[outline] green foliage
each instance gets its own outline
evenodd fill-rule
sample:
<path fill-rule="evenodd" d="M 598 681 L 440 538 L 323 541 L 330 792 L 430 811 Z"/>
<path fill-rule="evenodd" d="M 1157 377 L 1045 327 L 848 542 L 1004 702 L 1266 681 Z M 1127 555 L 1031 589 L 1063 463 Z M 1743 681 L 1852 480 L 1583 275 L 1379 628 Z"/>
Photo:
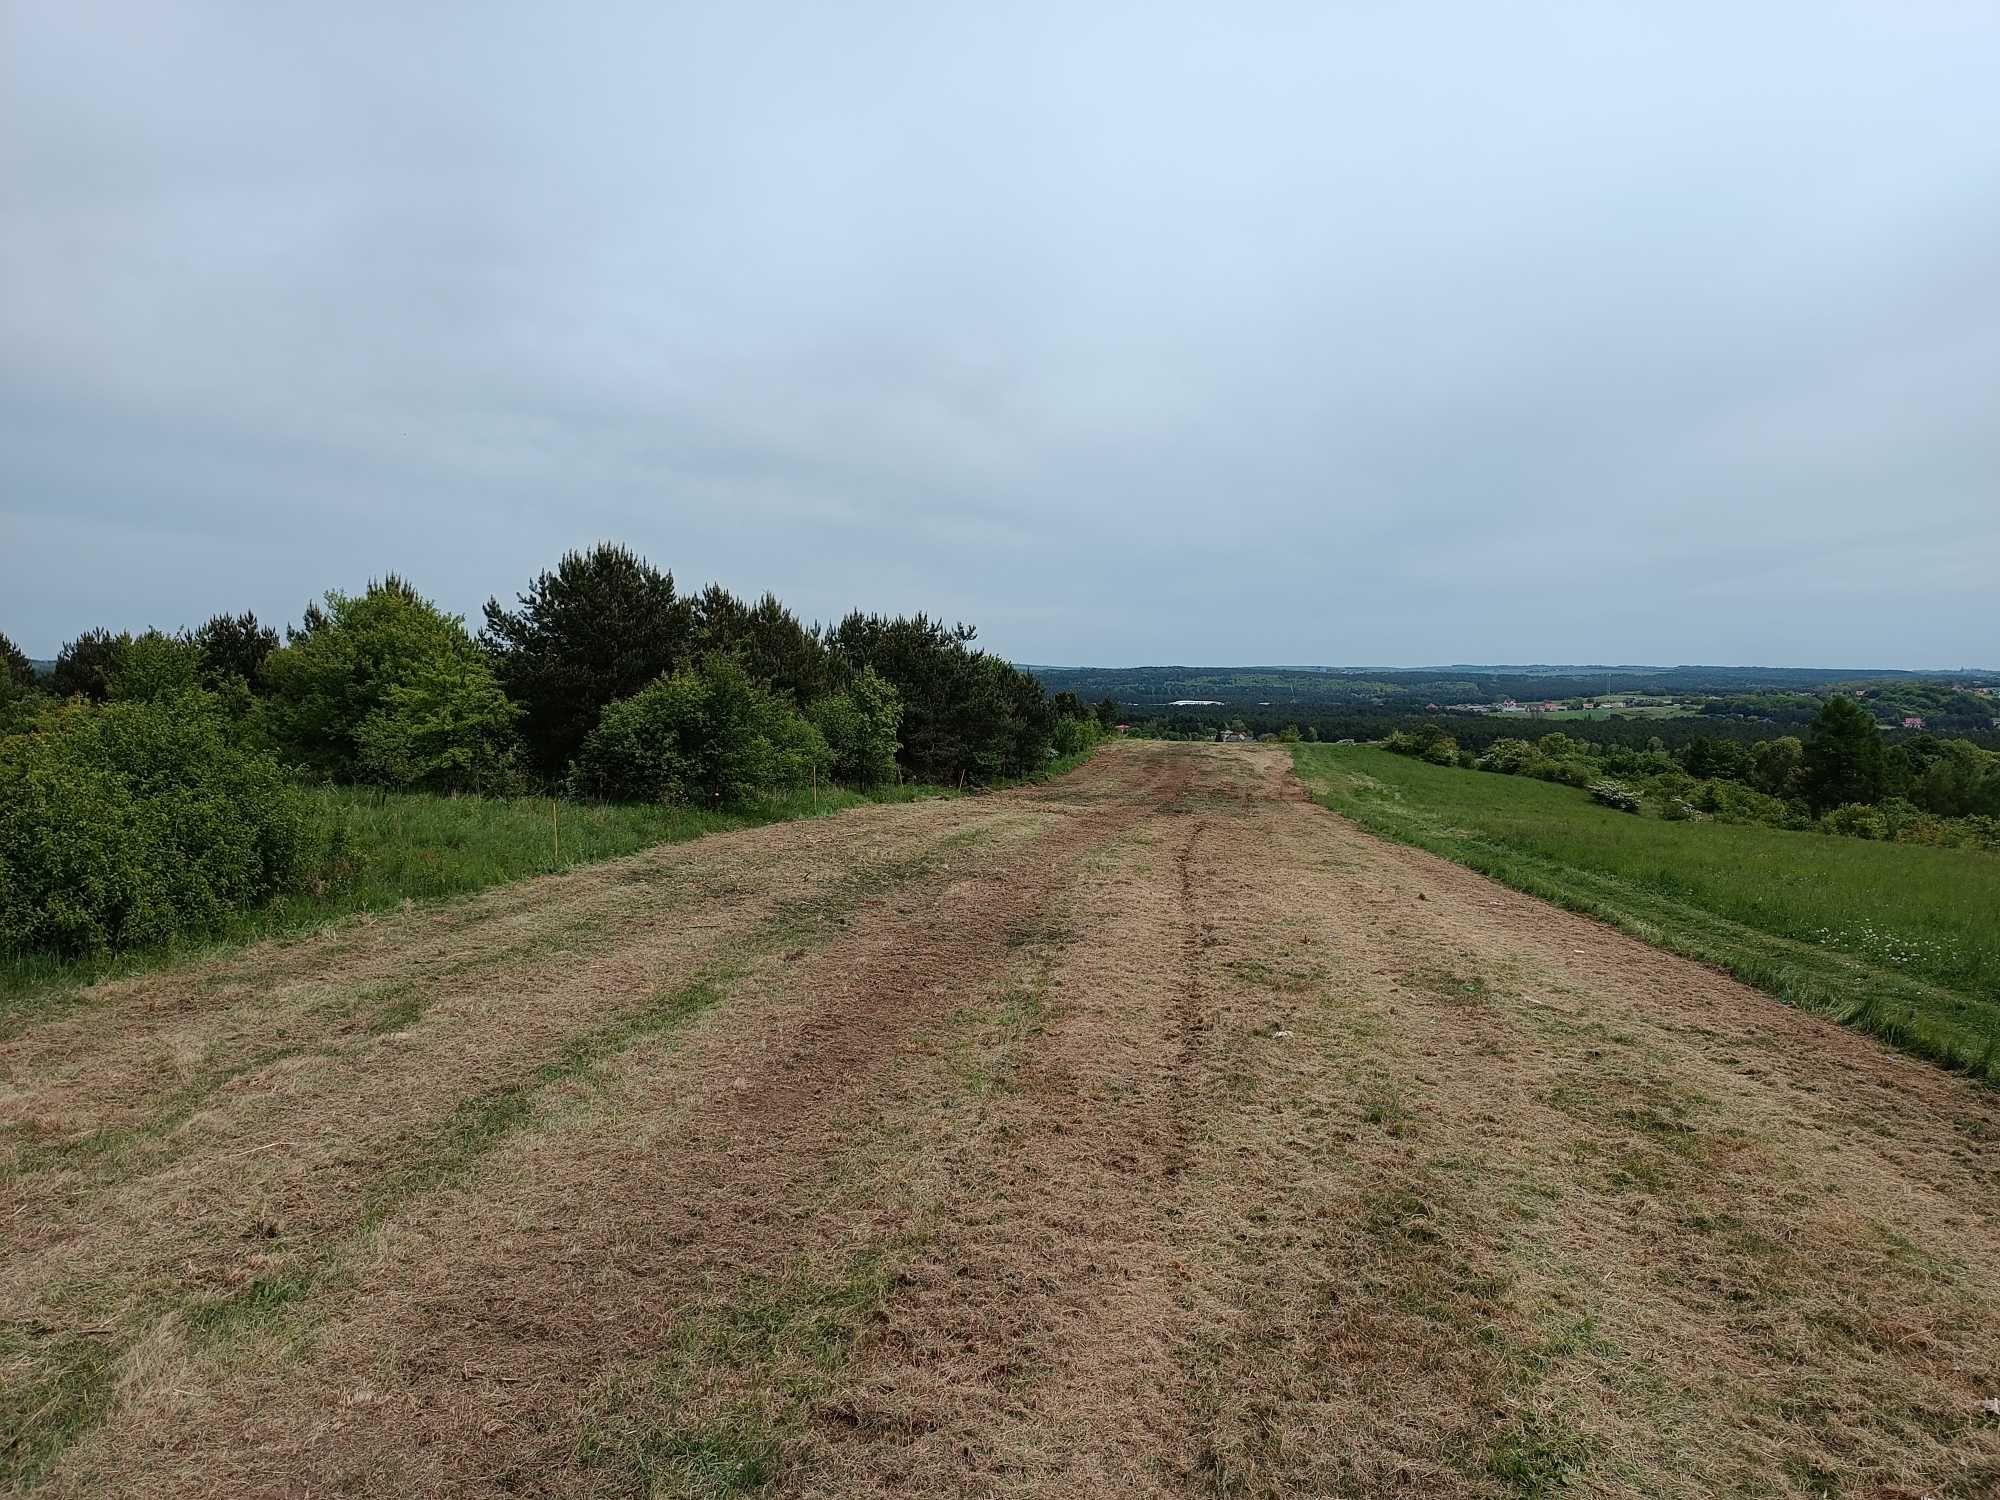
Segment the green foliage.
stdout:
<path fill-rule="evenodd" d="M 405 679 L 386 688 L 381 706 L 361 722 L 356 731 L 357 770 L 363 778 L 403 789 L 440 792 L 471 791 L 494 796 L 519 789 L 515 725 L 520 715 L 482 660 L 450 657 L 419 662 Z"/>
<path fill-rule="evenodd" d="M 1884 839 L 1888 833 L 1888 825 L 1882 813 L 1873 806 L 1851 802 L 1829 810 L 1823 815 L 1819 826 L 1822 832 L 1866 839 Z"/>
<path fill-rule="evenodd" d="M 1411 731 L 1398 731 L 1390 734 L 1385 747 L 1393 753 L 1411 756 L 1439 766 L 1457 765 L 1458 753 L 1457 741 L 1435 724 L 1424 724 Z"/>
<path fill-rule="evenodd" d="M 1763 791 L 1772 796 L 1787 799 L 1803 795 L 1804 745 L 1796 736 L 1787 735 L 1759 743 L 1752 752 L 1756 783 Z"/>
<path fill-rule="evenodd" d="M 151 944 L 211 929 L 230 913 L 298 884 L 313 860 L 304 801 L 273 761 L 234 745 L 203 695 L 190 693 L 153 702 L 74 703 L 50 714 L 31 732 L 0 740 L 0 949 L 74 953 Z"/>
<path fill-rule="evenodd" d="M 201 687 L 199 650 L 189 637 L 150 630 L 127 642 L 110 672 L 106 697 L 111 701 L 155 702 L 195 692 Z"/>
<path fill-rule="evenodd" d="M 807 714 L 827 742 L 831 759 L 831 774 L 840 783 L 865 790 L 895 780 L 897 772 L 898 730 L 902 714 L 901 699 L 895 688 L 871 668 L 864 667 L 847 688 L 818 697 L 810 706 Z"/>
<path fill-rule="evenodd" d="M 2000 757 L 1960 739 L 1925 747 L 1922 768 L 1913 779 L 1910 800 L 1927 811 L 1944 816 L 1958 817 L 1989 810 L 1990 792 L 2000 788 Z"/>
<path fill-rule="evenodd" d="M 264 661 L 280 646 L 277 630 L 261 625 L 251 611 L 237 615 L 218 613 L 195 631 L 193 639 L 199 653 L 202 684 L 217 690 L 239 680 L 250 692 L 259 689 Z"/>
<path fill-rule="evenodd" d="M 852 613 L 824 638 L 837 659 L 853 672 L 870 666 L 897 689 L 904 706 L 901 734 L 904 763 L 916 778 L 954 783 L 962 778 L 985 783 L 1037 773 L 1047 762 L 1055 716 L 1040 684 L 1028 674 L 971 646 L 977 633 L 969 626 L 948 627 L 925 616 L 892 618 Z"/>
<path fill-rule="evenodd" d="M 0 633 L 0 737 L 22 731 L 31 726 L 47 699 L 41 691 L 38 677 L 30 661 L 9 638 Z"/>
<path fill-rule="evenodd" d="M 780 788 L 797 786 L 828 766 L 831 755 L 825 738 L 786 698 L 754 681 L 733 658 L 710 658 L 660 678 L 631 697 L 608 706 L 578 752 L 571 785 L 579 794 L 627 800 L 734 806 Z"/>
<path fill-rule="evenodd" d="M 1809 742 L 1804 753 L 1802 788 L 1808 801 L 1817 813 L 1845 804 L 1878 802 L 1883 794 L 1883 750 L 1874 718 L 1846 694 L 1827 698 L 1812 723 Z"/>
<path fill-rule="evenodd" d="M 752 679 L 769 685 L 803 703 L 837 690 L 847 673 L 817 635 L 806 627 L 769 592 L 750 606 L 719 585 L 711 585 L 694 603 L 695 652 L 700 655 L 727 655 L 737 660 Z"/>
<path fill-rule="evenodd" d="M 1062 759 L 1082 755 L 1103 741 L 1105 732 L 1096 716 L 1086 708 L 1075 715 L 1062 715 L 1055 720 L 1052 731 L 1051 743 L 1054 754 Z"/>
<path fill-rule="evenodd" d="M 1787 803 L 1737 782 L 1712 779 L 1703 782 L 1693 789 L 1688 799 L 1694 808 L 1725 821 L 1763 823 L 1772 826 L 1785 826 L 1790 815 Z"/>
<path fill-rule="evenodd" d="M 460 617 L 446 615 L 400 579 L 389 577 L 358 596 L 328 593 L 324 608 L 313 607 L 288 646 L 268 656 L 261 671 L 270 695 L 264 714 L 272 735 L 287 754 L 309 768 L 342 779 L 374 778 L 392 785 L 472 791 L 505 785 L 512 770 L 512 711 Z"/>
<path fill-rule="evenodd" d="M 494 655 L 502 687 L 523 710 L 522 733 L 532 766 L 546 776 L 560 775 L 610 703 L 629 697 L 691 658 L 697 621 L 692 603 L 677 596 L 673 578 L 623 546 L 602 543 L 587 552 L 567 552 L 554 571 L 540 573 L 510 612 L 494 598 L 485 605 L 482 638 Z"/>
<path fill-rule="evenodd" d="M 102 703 L 109 697 L 111 686 L 130 641 L 129 635 L 113 633 L 103 628 L 85 632 L 61 647 L 48 683 L 49 690 L 57 697 L 81 696 Z"/>
<path fill-rule="evenodd" d="M 1607 779 L 1590 783 L 1587 790 L 1592 801 L 1625 813 L 1639 814 L 1643 807 L 1643 799 L 1637 791 L 1621 782 Z"/>
<path fill-rule="evenodd" d="M 522 879 L 626 855 L 646 848 L 788 819 L 834 813 L 875 800 L 908 800 L 942 794 L 936 788 L 909 784 L 883 789 L 873 799 L 844 789 L 761 800 L 749 807 L 722 810 L 651 803 L 555 802 L 546 797 L 492 797 L 393 792 L 374 786 L 320 785 L 303 789 L 311 848 L 326 851 L 304 883 L 263 904 L 235 912 L 209 935 L 220 941 L 245 941 L 310 929 L 353 912 L 393 910 L 407 902 L 439 901 Z M 75 986 L 110 973 L 129 973 L 159 962 L 173 950 L 58 960 L 44 951 L 0 958 L 0 1027 L 10 1015 L 63 1003 Z M 650 878 L 642 866 L 633 878 Z"/>
<path fill-rule="evenodd" d="M 24 691 L 36 688 L 38 684 L 37 675 L 30 661 L 13 640 L 4 633 L 0 633 L 0 686 L 9 686 Z"/>

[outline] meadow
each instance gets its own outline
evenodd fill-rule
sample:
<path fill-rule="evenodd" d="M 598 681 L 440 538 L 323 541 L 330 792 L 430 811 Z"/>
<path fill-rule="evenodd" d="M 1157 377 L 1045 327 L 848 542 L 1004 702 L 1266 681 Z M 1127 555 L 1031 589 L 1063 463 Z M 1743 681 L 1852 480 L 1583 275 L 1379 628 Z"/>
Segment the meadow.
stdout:
<path fill-rule="evenodd" d="M 1301 746 L 1294 748 L 1296 770 L 1322 804 L 1373 831 L 1429 850 L 1557 904 L 1599 917 L 1649 942 L 1709 963 L 1792 1003 L 1872 1032 L 1916 1054 L 2000 1083 L 2000 856 L 1972 850 L 1932 848 L 1716 822 L 1672 822 L 1600 808 L 1582 790 L 1529 779 L 1434 765 L 1367 746 Z"/>

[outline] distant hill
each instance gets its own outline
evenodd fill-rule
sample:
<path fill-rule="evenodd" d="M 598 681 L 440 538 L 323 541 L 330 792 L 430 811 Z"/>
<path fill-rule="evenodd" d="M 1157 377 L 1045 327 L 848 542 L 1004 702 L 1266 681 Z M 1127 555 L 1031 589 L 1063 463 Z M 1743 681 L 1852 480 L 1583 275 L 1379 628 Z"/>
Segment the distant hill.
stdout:
<path fill-rule="evenodd" d="M 1108 698 L 1131 704 L 1163 704 L 1192 699 L 1231 703 L 1370 704 L 1482 703 L 1508 698 L 1565 698 L 1587 694 L 1647 693 L 1719 696 L 1772 691 L 1812 692 L 1839 683 L 1946 682 L 1968 686 L 2000 682 L 2000 673 L 1864 668 L 1799 668 L 1744 666 L 1567 665 L 1563 664 L 1487 665 L 1464 664 L 1424 668 L 1296 666 L 1218 666 L 1070 667 L 1022 664 L 1050 693 L 1071 692 L 1090 702 Z"/>

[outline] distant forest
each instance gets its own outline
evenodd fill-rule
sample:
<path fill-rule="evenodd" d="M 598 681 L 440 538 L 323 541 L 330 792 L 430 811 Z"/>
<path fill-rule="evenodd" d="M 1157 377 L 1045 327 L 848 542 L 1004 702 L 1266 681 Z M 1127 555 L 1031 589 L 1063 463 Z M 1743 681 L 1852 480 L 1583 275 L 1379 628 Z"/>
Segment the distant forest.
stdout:
<path fill-rule="evenodd" d="M 1427 723 L 1442 724 L 1460 745 L 1475 749 L 1522 733 L 1525 722 L 1602 744 L 1641 747 L 1656 739 L 1672 749 L 1704 737 L 1750 743 L 1797 731 L 1814 717 L 1825 697 L 1836 692 L 1857 699 L 1892 737 L 1920 733 L 1902 726 L 1907 719 L 1922 718 L 1922 732 L 1962 737 L 1994 749 L 2000 742 L 2000 671 L 1924 672 L 1894 670 L 1700 666 L 1533 666 L 1466 666 L 1405 670 L 1279 666 L 1106 668 L 1026 666 L 1050 693 L 1071 693 L 1084 702 L 1114 701 L 1120 719 L 1153 734 L 1197 738 L 1229 727 L 1260 735 L 1294 729 L 1319 740 L 1377 739 Z M 1462 706 L 1496 707 L 1506 700 L 1563 706 L 1638 697 L 1675 699 L 1678 718 L 1613 710 L 1603 719 L 1549 718 L 1470 711 Z M 1213 704 L 1174 705 L 1175 700 L 1216 700 Z"/>

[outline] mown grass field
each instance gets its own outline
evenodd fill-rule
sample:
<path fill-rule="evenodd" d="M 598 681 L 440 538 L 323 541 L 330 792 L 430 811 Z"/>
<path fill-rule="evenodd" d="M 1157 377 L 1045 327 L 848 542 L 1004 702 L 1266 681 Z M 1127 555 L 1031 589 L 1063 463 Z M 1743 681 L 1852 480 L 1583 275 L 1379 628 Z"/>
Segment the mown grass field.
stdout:
<path fill-rule="evenodd" d="M 72 959 L 37 953 L 0 955 L 0 1027 L 97 979 L 141 972 L 203 951 L 309 929 L 349 915 L 453 898 L 502 884 L 718 832 L 836 812 L 868 802 L 948 795 L 942 788 L 913 785 L 885 787 L 867 796 L 833 786 L 724 811 L 657 804 L 618 804 L 535 798 L 446 797 L 343 786 L 316 787 L 311 793 L 316 821 L 335 854 L 310 886 L 240 916 L 198 941 L 133 953 Z"/>
<path fill-rule="evenodd" d="M 1366 746 L 1299 746 L 1294 757 L 1298 773 L 1323 804 L 1375 832 L 1414 844 L 1558 904 L 1595 915 L 1653 943 L 1714 964 L 1788 1001 L 1872 1031 L 1909 1051 L 2000 1083 L 2000 856 L 1711 822 L 1675 823 L 1602 809 L 1579 790 L 1528 779 L 1431 765 Z"/>

